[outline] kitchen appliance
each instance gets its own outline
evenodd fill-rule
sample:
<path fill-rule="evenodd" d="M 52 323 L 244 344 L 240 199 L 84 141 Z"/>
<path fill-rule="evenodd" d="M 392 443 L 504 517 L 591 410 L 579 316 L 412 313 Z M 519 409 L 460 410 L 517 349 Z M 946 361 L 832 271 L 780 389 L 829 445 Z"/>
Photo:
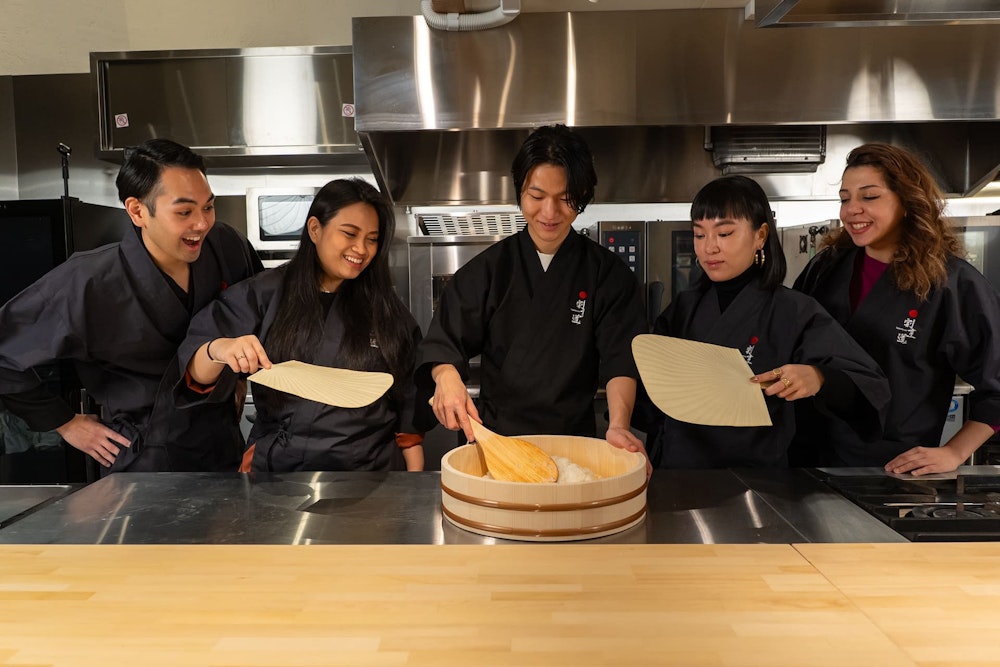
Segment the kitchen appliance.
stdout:
<path fill-rule="evenodd" d="M 843 226 L 838 218 L 811 223 L 777 228 L 787 267 L 784 285 L 791 287 L 795 280 L 816 253 L 824 236 Z"/>
<path fill-rule="evenodd" d="M 957 472 L 919 477 L 888 474 L 874 468 L 826 468 L 814 470 L 814 474 L 831 487 L 911 541 L 1000 541 L 1000 468 L 992 466 L 962 466 Z"/>
<path fill-rule="evenodd" d="M 247 237 L 268 268 L 275 266 L 287 260 L 298 247 L 302 229 L 307 219 L 309 209 L 315 196 L 327 181 L 337 178 L 360 178 L 378 187 L 373 175 L 369 173 L 332 175 L 316 185 L 253 187 L 247 189 L 245 200 Z"/>
<path fill-rule="evenodd" d="M 0 306 L 78 250 L 87 250 L 120 240 L 132 225 L 124 209 L 85 203 L 76 198 L 65 196 L 59 199 L 0 201 Z M 39 433 L 31 431 L 22 420 L 5 410 L 0 402 L 0 483 L 61 483 L 87 480 L 87 459 L 81 452 L 64 444 L 55 432 Z M 78 381 L 69 364 L 53 363 L 35 369 L 46 387 L 65 398 L 71 406 L 83 403 Z"/>
<path fill-rule="evenodd" d="M 620 257 L 635 273 L 642 287 L 648 325 L 651 325 L 676 294 L 691 286 L 702 273 L 695 259 L 691 222 L 686 221 L 599 221 L 586 232 L 601 245 Z"/>
<path fill-rule="evenodd" d="M 981 216 L 954 217 L 949 220 L 964 248 L 966 255 L 966 260 L 982 273 L 988 279 L 995 289 L 1000 289 L 1000 215 L 992 214 Z"/>
<path fill-rule="evenodd" d="M 464 211 L 448 207 L 438 208 L 430 207 L 413 211 L 417 227 L 423 234 L 407 237 L 410 309 L 424 333 L 427 331 L 443 290 L 455 272 L 471 259 L 496 242 L 522 229 L 526 223 L 517 207 L 506 206 L 487 211 L 471 210 Z"/>
<path fill-rule="evenodd" d="M 286 252 L 290 254 L 298 248 L 302 228 L 307 218 L 308 211 L 314 198 L 320 187 L 302 186 L 298 187 L 274 187 L 248 188 L 246 193 L 247 225 L 247 236 L 254 248 L 260 253 Z"/>

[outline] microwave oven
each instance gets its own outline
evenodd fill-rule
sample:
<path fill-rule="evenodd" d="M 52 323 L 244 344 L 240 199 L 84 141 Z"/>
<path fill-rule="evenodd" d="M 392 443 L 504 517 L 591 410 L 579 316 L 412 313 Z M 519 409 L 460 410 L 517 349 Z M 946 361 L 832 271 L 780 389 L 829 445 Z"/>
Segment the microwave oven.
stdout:
<path fill-rule="evenodd" d="M 246 204 L 247 236 L 254 248 L 260 253 L 276 253 L 286 257 L 297 249 L 301 235 L 312 201 L 322 187 L 323 183 L 315 186 L 299 186 L 293 185 L 258 187 L 248 188 L 246 192 Z M 333 175 L 331 179 L 360 178 L 379 188 L 372 173 Z"/>
<path fill-rule="evenodd" d="M 254 248 L 259 252 L 270 252 L 293 251 L 297 249 L 303 227 L 307 218 L 309 209 L 315 196 L 319 191 L 320 187 L 269 187 L 249 188 L 246 195 L 247 217 L 247 236 Z"/>

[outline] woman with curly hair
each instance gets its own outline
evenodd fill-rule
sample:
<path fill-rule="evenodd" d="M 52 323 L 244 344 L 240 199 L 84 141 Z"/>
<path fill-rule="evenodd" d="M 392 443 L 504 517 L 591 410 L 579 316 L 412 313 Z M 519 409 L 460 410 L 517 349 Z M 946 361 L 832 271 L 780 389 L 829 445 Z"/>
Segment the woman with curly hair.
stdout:
<path fill-rule="evenodd" d="M 850 151 L 840 190 L 842 228 L 826 239 L 823 248 L 796 279 L 795 287 L 816 298 L 874 358 L 888 376 L 893 394 L 882 439 L 866 442 L 853 433 L 835 430 L 818 415 L 801 416 L 808 426 L 798 434 L 795 454 L 816 453 L 818 442 L 827 442 L 822 460 L 806 456 L 798 463 L 882 467 L 888 472 L 922 474 L 955 470 L 995 432 L 1000 422 L 1000 344 L 994 332 L 1000 330 L 1000 298 L 987 279 L 962 258 L 963 249 L 943 215 L 943 195 L 925 166 L 909 151 L 885 143 L 869 143 Z M 939 446 L 957 375 L 976 388 L 969 398 L 969 419 L 949 441 Z"/>

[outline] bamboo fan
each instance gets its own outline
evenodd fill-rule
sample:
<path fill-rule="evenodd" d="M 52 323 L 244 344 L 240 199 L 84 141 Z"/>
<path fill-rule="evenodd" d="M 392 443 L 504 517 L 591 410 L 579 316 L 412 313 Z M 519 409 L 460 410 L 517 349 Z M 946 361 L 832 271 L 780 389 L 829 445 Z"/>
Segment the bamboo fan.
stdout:
<path fill-rule="evenodd" d="M 771 422 L 760 385 L 749 382 L 754 373 L 738 350 L 710 344 L 659 335 L 644 334 L 634 337 L 632 345 L 633 354 L 643 383 L 653 403 L 668 416 L 680 421 L 696 424 L 718 426 L 771 426 Z"/>
<path fill-rule="evenodd" d="M 262 369 L 249 376 L 249 380 L 276 390 L 295 395 L 303 398 L 337 407 L 356 408 L 368 405 L 381 398 L 393 383 L 393 376 L 387 373 L 358 371 L 315 365 L 293 360 L 275 364 L 269 369 Z"/>

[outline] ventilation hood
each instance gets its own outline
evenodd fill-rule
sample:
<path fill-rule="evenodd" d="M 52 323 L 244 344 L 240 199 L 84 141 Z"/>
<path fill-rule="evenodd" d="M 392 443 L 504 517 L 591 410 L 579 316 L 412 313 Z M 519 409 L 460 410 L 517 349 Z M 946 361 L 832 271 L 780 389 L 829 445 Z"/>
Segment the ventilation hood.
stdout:
<path fill-rule="evenodd" d="M 199 151 L 212 167 L 354 167 L 368 164 L 354 130 L 354 112 L 352 50 L 348 46 L 326 46 L 91 53 L 91 76 L 98 103 L 98 158 L 121 163 L 124 148 L 155 137 L 169 137 Z"/>
<path fill-rule="evenodd" d="M 761 27 L 843 27 L 872 26 L 906 26 L 940 24 L 947 25 L 982 23 L 1000 23 L 1000 8 L 995 0 L 753 0 L 756 13 L 756 26 Z"/>
<path fill-rule="evenodd" d="M 759 29 L 738 9 L 525 13 L 503 27 L 471 33 L 435 31 L 420 16 L 353 19 L 354 83 L 357 112 L 355 129 L 377 179 L 398 205 L 506 205 L 515 201 L 509 165 L 523 139 L 538 125 L 564 123 L 579 129 L 594 150 L 599 179 L 596 203 L 685 202 L 725 168 L 713 152 L 722 136 L 737 135 L 741 145 L 755 146 L 754 132 L 782 136 L 773 129 L 785 126 L 818 126 L 824 143 L 800 162 L 769 145 L 775 160 L 754 166 L 756 177 L 773 198 L 822 199 L 835 197 L 847 151 L 862 142 L 880 140 L 908 146 L 923 156 L 949 196 L 973 195 L 1000 172 L 1000 45 L 994 26 L 980 25 L 777 30 Z"/>

